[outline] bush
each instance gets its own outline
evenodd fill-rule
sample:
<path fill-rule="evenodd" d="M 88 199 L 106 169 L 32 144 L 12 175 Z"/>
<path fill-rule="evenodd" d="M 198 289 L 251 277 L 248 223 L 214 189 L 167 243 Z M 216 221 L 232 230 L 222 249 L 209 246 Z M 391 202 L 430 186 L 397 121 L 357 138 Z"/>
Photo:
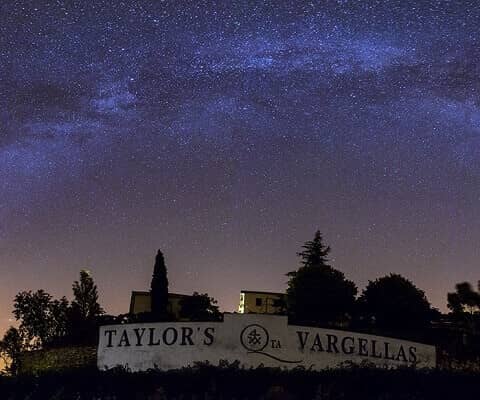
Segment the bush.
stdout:
<path fill-rule="evenodd" d="M 1 398 L 13 400 L 40 399 L 130 399 L 231 399 L 356 399 L 439 399 L 455 397 L 466 398 L 477 394 L 480 387 L 480 375 L 472 373 L 459 373 L 436 370 L 416 370 L 410 369 L 388 370 L 371 368 L 349 367 L 342 369 L 319 371 L 297 369 L 289 371 L 268 368 L 240 369 L 237 364 L 224 364 L 217 367 L 205 364 L 171 371 L 163 371 L 153 370 L 145 372 L 132 373 L 120 368 L 106 371 L 99 371 L 93 368 L 47 372 L 37 376 L 25 375 L 15 378 L 0 377 L 0 388 Z"/>

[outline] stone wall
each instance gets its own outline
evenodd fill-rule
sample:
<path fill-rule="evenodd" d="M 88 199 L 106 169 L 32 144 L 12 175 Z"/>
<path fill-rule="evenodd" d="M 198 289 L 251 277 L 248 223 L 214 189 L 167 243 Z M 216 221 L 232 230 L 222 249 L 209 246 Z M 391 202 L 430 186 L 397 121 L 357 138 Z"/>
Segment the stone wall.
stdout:
<path fill-rule="evenodd" d="M 20 366 L 21 366 L 20 373 L 25 374 L 37 375 L 45 372 L 66 370 L 78 368 L 93 367 L 96 365 L 96 347 L 63 347 L 59 348 L 47 349 L 28 352 L 22 354 Z"/>

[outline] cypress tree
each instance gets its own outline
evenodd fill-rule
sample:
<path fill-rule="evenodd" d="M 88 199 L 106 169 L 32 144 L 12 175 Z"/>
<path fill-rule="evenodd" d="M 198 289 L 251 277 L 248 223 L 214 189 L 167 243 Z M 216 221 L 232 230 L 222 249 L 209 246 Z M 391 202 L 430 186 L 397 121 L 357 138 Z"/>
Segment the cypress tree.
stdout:
<path fill-rule="evenodd" d="M 151 309 L 153 317 L 158 320 L 163 320 L 167 318 L 168 313 L 167 309 L 168 305 L 168 286 L 167 271 L 163 254 L 159 249 L 156 257 L 151 285 Z"/>

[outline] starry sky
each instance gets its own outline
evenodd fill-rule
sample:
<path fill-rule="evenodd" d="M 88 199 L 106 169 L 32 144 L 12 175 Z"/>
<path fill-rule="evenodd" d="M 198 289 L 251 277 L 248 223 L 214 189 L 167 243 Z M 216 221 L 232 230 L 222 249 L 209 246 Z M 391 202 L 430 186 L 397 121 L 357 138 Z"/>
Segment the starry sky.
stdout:
<path fill-rule="evenodd" d="M 446 294 L 459 281 L 480 279 L 480 4 L 475 1 L 178 1 L 1 1 L 0 10 L 0 332 L 11 323 L 12 298 L 20 290 L 43 288 L 56 296 L 71 295 L 71 284 L 83 267 L 91 271 L 99 287 L 102 304 L 110 314 L 127 312 L 131 290 L 148 290 L 156 251 L 160 247 L 166 256 L 171 292 L 206 292 L 218 299 L 223 310 L 234 311 L 241 289 L 284 291 L 287 272 L 298 267 L 297 250 L 319 228 L 332 249 L 331 262 L 362 289 L 369 280 L 394 271 L 403 274 L 422 288 L 435 306 L 445 311 Z"/>

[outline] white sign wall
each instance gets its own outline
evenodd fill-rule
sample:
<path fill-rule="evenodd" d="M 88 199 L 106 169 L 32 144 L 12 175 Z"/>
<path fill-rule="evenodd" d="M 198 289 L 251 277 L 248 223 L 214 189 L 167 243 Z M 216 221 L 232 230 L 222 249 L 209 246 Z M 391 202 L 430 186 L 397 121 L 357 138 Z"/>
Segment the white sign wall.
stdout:
<path fill-rule="evenodd" d="M 100 328 L 100 339 L 98 349 L 98 368 L 103 369 L 122 365 L 134 371 L 158 368 L 165 370 L 191 366 L 196 362 L 207 362 L 216 365 L 223 359 L 231 362 L 238 360 L 244 367 L 254 367 L 259 366 L 293 368 L 299 366 L 318 370 L 330 367 L 340 367 L 344 362 L 369 363 L 384 367 L 415 366 L 420 368 L 435 367 L 436 359 L 435 347 L 419 343 L 352 332 L 288 325 L 287 317 L 255 314 L 224 314 L 224 322 L 203 322 L 147 323 L 104 326 Z"/>

